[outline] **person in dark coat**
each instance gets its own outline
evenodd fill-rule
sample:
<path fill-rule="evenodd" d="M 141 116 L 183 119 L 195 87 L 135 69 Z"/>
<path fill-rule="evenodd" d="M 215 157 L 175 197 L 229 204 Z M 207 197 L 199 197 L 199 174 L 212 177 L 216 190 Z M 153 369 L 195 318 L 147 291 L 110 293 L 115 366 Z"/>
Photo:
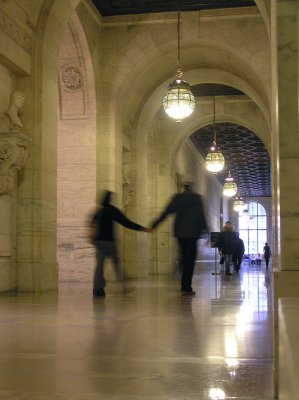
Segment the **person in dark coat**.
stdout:
<path fill-rule="evenodd" d="M 197 250 L 197 241 L 203 232 L 207 231 L 207 225 L 201 196 L 192 190 L 192 182 L 184 182 L 183 187 L 184 191 L 173 196 L 166 208 L 156 220 L 152 223 L 151 228 L 154 229 L 171 214 L 175 214 L 174 229 L 174 235 L 177 239 L 180 251 L 180 265 L 182 273 L 181 282 L 181 292 L 183 296 L 196 295 L 192 288 L 192 282 Z"/>
<path fill-rule="evenodd" d="M 234 268 L 235 272 L 239 272 L 242 263 L 245 250 L 244 242 L 243 241 L 239 236 L 239 232 L 236 232 L 236 239 L 234 251 L 233 256 L 233 260 Z"/>
<path fill-rule="evenodd" d="M 117 223 L 129 229 L 140 231 L 148 232 L 151 230 L 129 220 L 120 210 L 111 204 L 113 192 L 109 191 L 106 191 L 101 202 L 101 207 L 99 207 L 93 216 L 91 221 L 92 241 L 96 248 L 96 254 L 97 262 L 94 275 L 93 288 L 93 295 L 97 297 L 105 297 L 105 292 L 104 288 L 106 284 L 104 277 L 104 262 L 107 257 L 112 257 L 114 268 L 119 280 L 122 280 L 122 275 L 121 266 L 118 254 L 114 231 L 115 223 Z"/>
<path fill-rule="evenodd" d="M 234 232 L 231 224 L 230 221 L 227 221 L 224 226 L 224 230 L 220 233 L 218 246 L 219 250 L 220 251 L 222 256 L 224 256 L 225 273 L 227 275 L 232 275 L 230 267 L 230 266 L 232 262 L 234 252 L 235 254 L 236 243 L 237 237 L 235 232 Z"/>
<path fill-rule="evenodd" d="M 264 248 L 263 248 L 265 263 L 266 261 L 266 269 L 268 269 L 270 257 L 271 257 L 271 250 L 267 242 L 266 241 Z"/>

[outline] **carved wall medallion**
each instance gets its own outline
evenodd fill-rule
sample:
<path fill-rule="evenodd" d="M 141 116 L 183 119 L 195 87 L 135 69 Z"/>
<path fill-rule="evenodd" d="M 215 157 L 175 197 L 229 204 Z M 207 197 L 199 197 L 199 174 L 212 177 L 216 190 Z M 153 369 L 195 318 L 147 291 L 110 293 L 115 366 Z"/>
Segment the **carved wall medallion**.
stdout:
<path fill-rule="evenodd" d="M 0 135 L 0 194 L 8 194 L 15 188 L 16 184 L 16 179 L 17 171 L 21 169 L 24 165 L 26 161 L 28 154 L 28 145 L 30 141 L 29 137 L 20 132 L 1 132 Z"/>
<path fill-rule="evenodd" d="M 76 90 L 82 87 L 83 85 L 83 76 L 81 71 L 78 67 L 74 66 L 66 66 L 63 71 L 62 74 L 62 80 L 66 88 L 72 90 Z"/>

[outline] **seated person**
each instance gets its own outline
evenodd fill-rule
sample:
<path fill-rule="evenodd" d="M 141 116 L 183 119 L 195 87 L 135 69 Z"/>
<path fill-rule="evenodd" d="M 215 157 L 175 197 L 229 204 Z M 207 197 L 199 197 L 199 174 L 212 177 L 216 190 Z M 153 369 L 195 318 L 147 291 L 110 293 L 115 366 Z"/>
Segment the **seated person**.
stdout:
<path fill-rule="evenodd" d="M 260 253 L 258 253 L 255 260 L 257 265 L 261 265 L 262 257 Z"/>
<path fill-rule="evenodd" d="M 251 265 L 255 264 L 255 262 L 256 258 L 254 254 L 252 253 L 250 257 L 251 263 L 250 261 Z"/>

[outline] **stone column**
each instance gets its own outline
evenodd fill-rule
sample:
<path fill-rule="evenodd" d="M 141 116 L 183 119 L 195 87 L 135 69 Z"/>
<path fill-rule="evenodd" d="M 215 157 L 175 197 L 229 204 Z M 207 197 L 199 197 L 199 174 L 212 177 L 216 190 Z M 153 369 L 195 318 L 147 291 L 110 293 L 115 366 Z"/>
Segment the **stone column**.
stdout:
<path fill-rule="evenodd" d="M 0 132 L 0 218 L 1 222 L 0 227 L 0 292 L 8 291 L 17 288 L 16 247 L 16 187 L 17 171 L 23 167 L 26 161 L 28 154 L 28 145 L 30 140 L 27 136 L 20 132 L 14 131 Z"/>
<path fill-rule="evenodd" d="M 280 212 L 280 261 L 274 271 L 274 343 L 275 365 L 275 386 L 277 395 L 279 378 L 278 341 L 278 299 L 282 297 L 299 297 L 299 266 L 298 262 L 299 256 L 299 232 L 298 228 L 299 220 L 299 182 L 298 178 L 299 170 L 299 156 L 298 91 L 298 5 L 296 0 L 277 0 L 277 53 L 279 132 L 279 163 L 273 159 L 279 169 L 279 181 L 280 187 L 277 198 L 277 208 Z"/>

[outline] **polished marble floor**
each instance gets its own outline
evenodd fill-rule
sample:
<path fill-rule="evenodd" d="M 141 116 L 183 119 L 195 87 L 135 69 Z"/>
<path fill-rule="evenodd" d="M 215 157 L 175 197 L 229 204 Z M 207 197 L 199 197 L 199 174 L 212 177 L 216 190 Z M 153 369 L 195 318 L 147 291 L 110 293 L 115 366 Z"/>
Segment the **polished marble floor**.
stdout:
<path fill-rule="evenodd" d="M 108 285 L 106 299 L 92 299 L 90 284 L 63 283 L 58 294 L 6 294 L 0 296 L 0 349 L 0 399 L 41 400 L 144 400 L 267 399 L 273 399 L 272 371 L 273 367 L 272 336 L 272 274 L 261 267 L 244 265 L 240 274 L 235 274 L 231 277 L 213 275 L 214 263 L 201 262 L 197 264 L 193 287 L 197 292 L 195 297 L 180 297 L 178 279 L 149 279 L 144 281 L 127 283 L 127 292 L 123 294 L 115 283 Z"/>

